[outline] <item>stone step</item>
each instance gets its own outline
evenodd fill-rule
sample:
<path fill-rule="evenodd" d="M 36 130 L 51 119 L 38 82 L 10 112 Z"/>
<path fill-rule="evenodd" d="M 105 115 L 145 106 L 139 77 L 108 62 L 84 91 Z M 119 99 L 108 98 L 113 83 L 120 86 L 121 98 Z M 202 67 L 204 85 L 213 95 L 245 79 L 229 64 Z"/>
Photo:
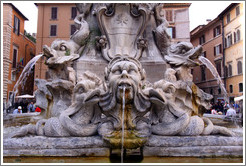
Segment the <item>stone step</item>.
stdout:
<path fill-rule="evenodd" d="M 152 135 L 149 139 L 149 140 L 146 144 L 146 146 L 155 147 L 171 147 L 199 146 L 242 146 L 243 144 L 243 137 L 237 137 L 217 136 L 172 136 L 162 136 Z"/>
<path fill-rule="evenodd" d="M 110 156 L 110 152 L 109 148 L 83 148 L 79 149 L 75 148 L 74 149 L 70 148 L 72 149 L 20 149 L 16 150 L 14 149 L 4 150 L 3 155 L 4 156 L 13 156 L 11 157 L 18 156 L 58 156 L 78 156 L 85 157 L 106 156 L 106 157 Z"/>
<path fill-rule="evenodd" d="M 175 156 L 186 157 L 190 156 L 195 157 L 224 157 L 228 156 L 233 157 L 242 157 L 243 155 L 243 146 L 197 146 L 177 147 L 149 147 L 145 146 L 143 150 L 143 155 L 146 156 L 154 156 L 158 157 Z"/>
<path fill-rule="evenodd" d="M 53 137 L 35 136 L 29 136 L 31 137 L 14 138 L 10 138 L 4 139 L 3 144 L 4 149 L 72 149 L 87 148 L 91 148 L 106 147 L 107 145 L 99 136 L 89 137 L 60 137 L 62 138 L 57 137 Z"/>

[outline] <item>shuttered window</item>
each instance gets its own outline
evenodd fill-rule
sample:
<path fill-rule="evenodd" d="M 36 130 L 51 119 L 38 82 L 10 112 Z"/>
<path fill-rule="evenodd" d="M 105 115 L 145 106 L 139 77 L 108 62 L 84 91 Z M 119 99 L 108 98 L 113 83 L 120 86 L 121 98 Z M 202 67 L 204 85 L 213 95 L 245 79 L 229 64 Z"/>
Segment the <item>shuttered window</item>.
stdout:
<path fill-rule="evenodd" d="M 76 28 L 74 24 L 73 23 L 70 27 L 70 35 L 73 35 L 76 30 Z"/>
<path fill-rule="evenodd" d="M 76 7 L 72 7 L 71 10 L 71 19 L 75 19 L 75 18 L 77 15 L 77 11 Z"/>
<path fill-rule="evenodd" d="M 171 10 L 166 10 L 166 20 L 170 22 L 173 22 L 173 11 Z"/>
<path fill-rule="evenodd" d="M 214 37 L 215 37 L 221 34 L 221 26 L 220 25 L 215 28 L 214 29 Z"/>
<path fill-rule="evenodd" d="M 57 34 L 57 25 L 51 25 L 50 28 L 50 36 L 56 36 Z"/>
<path fill-rule="evenodd" d="M 57 20 L 57 7 L 52 7 L 51 10 L 51 19 L 55 20 L 56 18 Z"/>
<path fill-rule="evenodd" d="M 16 16 L 14 16 L 14 21 L 13 32 L 18 35 L 19 35 L 20 31 L 20 19 Z"/>
<path fill-rule="evenodd" d="M 16 68 L 17 66 L 17 59 L 18 51 L 15 47 L 13 50 L 13 57 L 12 64 L 12 68 Z"/>

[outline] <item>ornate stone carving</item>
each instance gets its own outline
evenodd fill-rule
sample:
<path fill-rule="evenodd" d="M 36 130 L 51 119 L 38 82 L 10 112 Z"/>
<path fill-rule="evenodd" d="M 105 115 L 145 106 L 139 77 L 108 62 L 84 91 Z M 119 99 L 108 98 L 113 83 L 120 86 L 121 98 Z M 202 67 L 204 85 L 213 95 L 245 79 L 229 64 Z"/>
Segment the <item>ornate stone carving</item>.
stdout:
<path fill-rule="evenodd" d="M 138 59 L 140 58 L 143 50 L 146 46 L 145 44 L 146 42 L 143 38 L 143 33 L 147 22 L 149 18 L 150 9 L 146 5 L 140 4 L 110 4 L 112 5 L 104 4 L 99 4 L 94 12 L 96 13 L 99 25 L 102 35 L 106 36 L 108 42 L 107 45 L 103 44 L 102 47 L 102 55 L 105 59 L 109 61 L 116 56 L 129 56 Z"/>
<path fill-rule="evenodd" d="M 179 43 L 171 45 L 169 49 L 169 52 L 167 56 L 165 56 L 166 61 L 171 64 L 175 66 L 180 66 L 182 65 L 192 67 L 199 65 L 200 64 L 194 61 L 194 60 L 198 58 L 201 54 L 202 52 L 202 48 L 203 47 L 199 46 L 195 48 L 194 48 L 192 44 L 188 42 L 179 42 Z"/>

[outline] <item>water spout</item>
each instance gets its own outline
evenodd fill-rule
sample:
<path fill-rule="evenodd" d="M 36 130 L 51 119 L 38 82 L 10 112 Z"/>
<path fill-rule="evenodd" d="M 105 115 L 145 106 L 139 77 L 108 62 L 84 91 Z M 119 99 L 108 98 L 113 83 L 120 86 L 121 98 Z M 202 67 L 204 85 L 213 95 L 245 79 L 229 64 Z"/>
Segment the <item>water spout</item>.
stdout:
<path fill-rule="evenodd" d="M 11 96 L 10 95 L 10 100 L 8 102 L 7 108 L 11 107 L 12 105 L 12 103 L 14 96 L 19 94 L 19 88 L 20 84 L 21 86 L 25 85 L 25 83 L 27 79 L 27 78 L 30 74 L 33 71 L 31 71 L 33 67 L 43 54 L 40 54 L 36 56 L 29 61 L 24 68 L 22 72 L 15 85 L 13 89 L 13 92 Z"/>
<path fill-rule="evenodd" d="M 217 85 L 218 83 L 224 96 L 225 101 L 228 102 L 229 102 L 228 99 L 228 95 L 224 86 L 224 84 L 221 79 L 221 78 L 218 73 L 216 69 L 212 63 L 206 58 L 202 56 L 201 55 L 198 59 L 208 68 L 214 77 L 217 81 Z"/>
<path fill-rule="evenodd" d="M 122 138 L 121 143 L 122 141 L 121 152 L 121 163 L 123 163 L 124 151 L 124 119 L 125 105 L 125 91 L 126 87 L 124 85 L 123 87 L 122 102 Z"/>

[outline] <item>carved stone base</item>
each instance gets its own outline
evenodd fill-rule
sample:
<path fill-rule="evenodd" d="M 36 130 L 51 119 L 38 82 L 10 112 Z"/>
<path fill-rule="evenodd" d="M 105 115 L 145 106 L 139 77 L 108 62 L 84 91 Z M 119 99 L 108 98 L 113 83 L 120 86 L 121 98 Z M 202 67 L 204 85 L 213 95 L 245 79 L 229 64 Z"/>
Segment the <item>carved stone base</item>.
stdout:
<path fill-rule="evenodd" d="M 77 62 L 75 69 L 77 72 L 77 77 L 81 74 L 85 72 L 85 71 L 89 71 L 95 74 L 100 77 L 100 79 L 104 80 L 104 75 L 105 67 L 107 66 L 107 62 L 103 60 L 97 59 L 86 59 L 80 60 L 83 58 L 80 58 Z M 143 68 L 146 72 L 146 78 L 149 82 L 153 83 L 160 80 L 164 78 L 164 74 L 166 69 L 167 69 L 167 64 L 162 60 L 142 60 L 144 61 L 140 61 L 143 67 Z"/>
<path fill-rule="evenodd" d="M 236 157 L 243 157 L 243 137 L 208 136 L 154 136 L 153 134 L 143 148 L 143 156 L 157 156 L 155 157 L 167 156 L 172 157 L 170 156 L 209 157 L 223 157 L 227 156 Z M 107 143 L 102 140 L 100 136 L 88 137 L 72 137 L 68 138 L 64 137 L 63 138 L 36 136 L 29 136 L 31 137 L 15 138 L 8 138 L 3 140 L 3 157 L 12 156 L 102 156 L 106 157 L 110 156 L 110 149 Z"/>

